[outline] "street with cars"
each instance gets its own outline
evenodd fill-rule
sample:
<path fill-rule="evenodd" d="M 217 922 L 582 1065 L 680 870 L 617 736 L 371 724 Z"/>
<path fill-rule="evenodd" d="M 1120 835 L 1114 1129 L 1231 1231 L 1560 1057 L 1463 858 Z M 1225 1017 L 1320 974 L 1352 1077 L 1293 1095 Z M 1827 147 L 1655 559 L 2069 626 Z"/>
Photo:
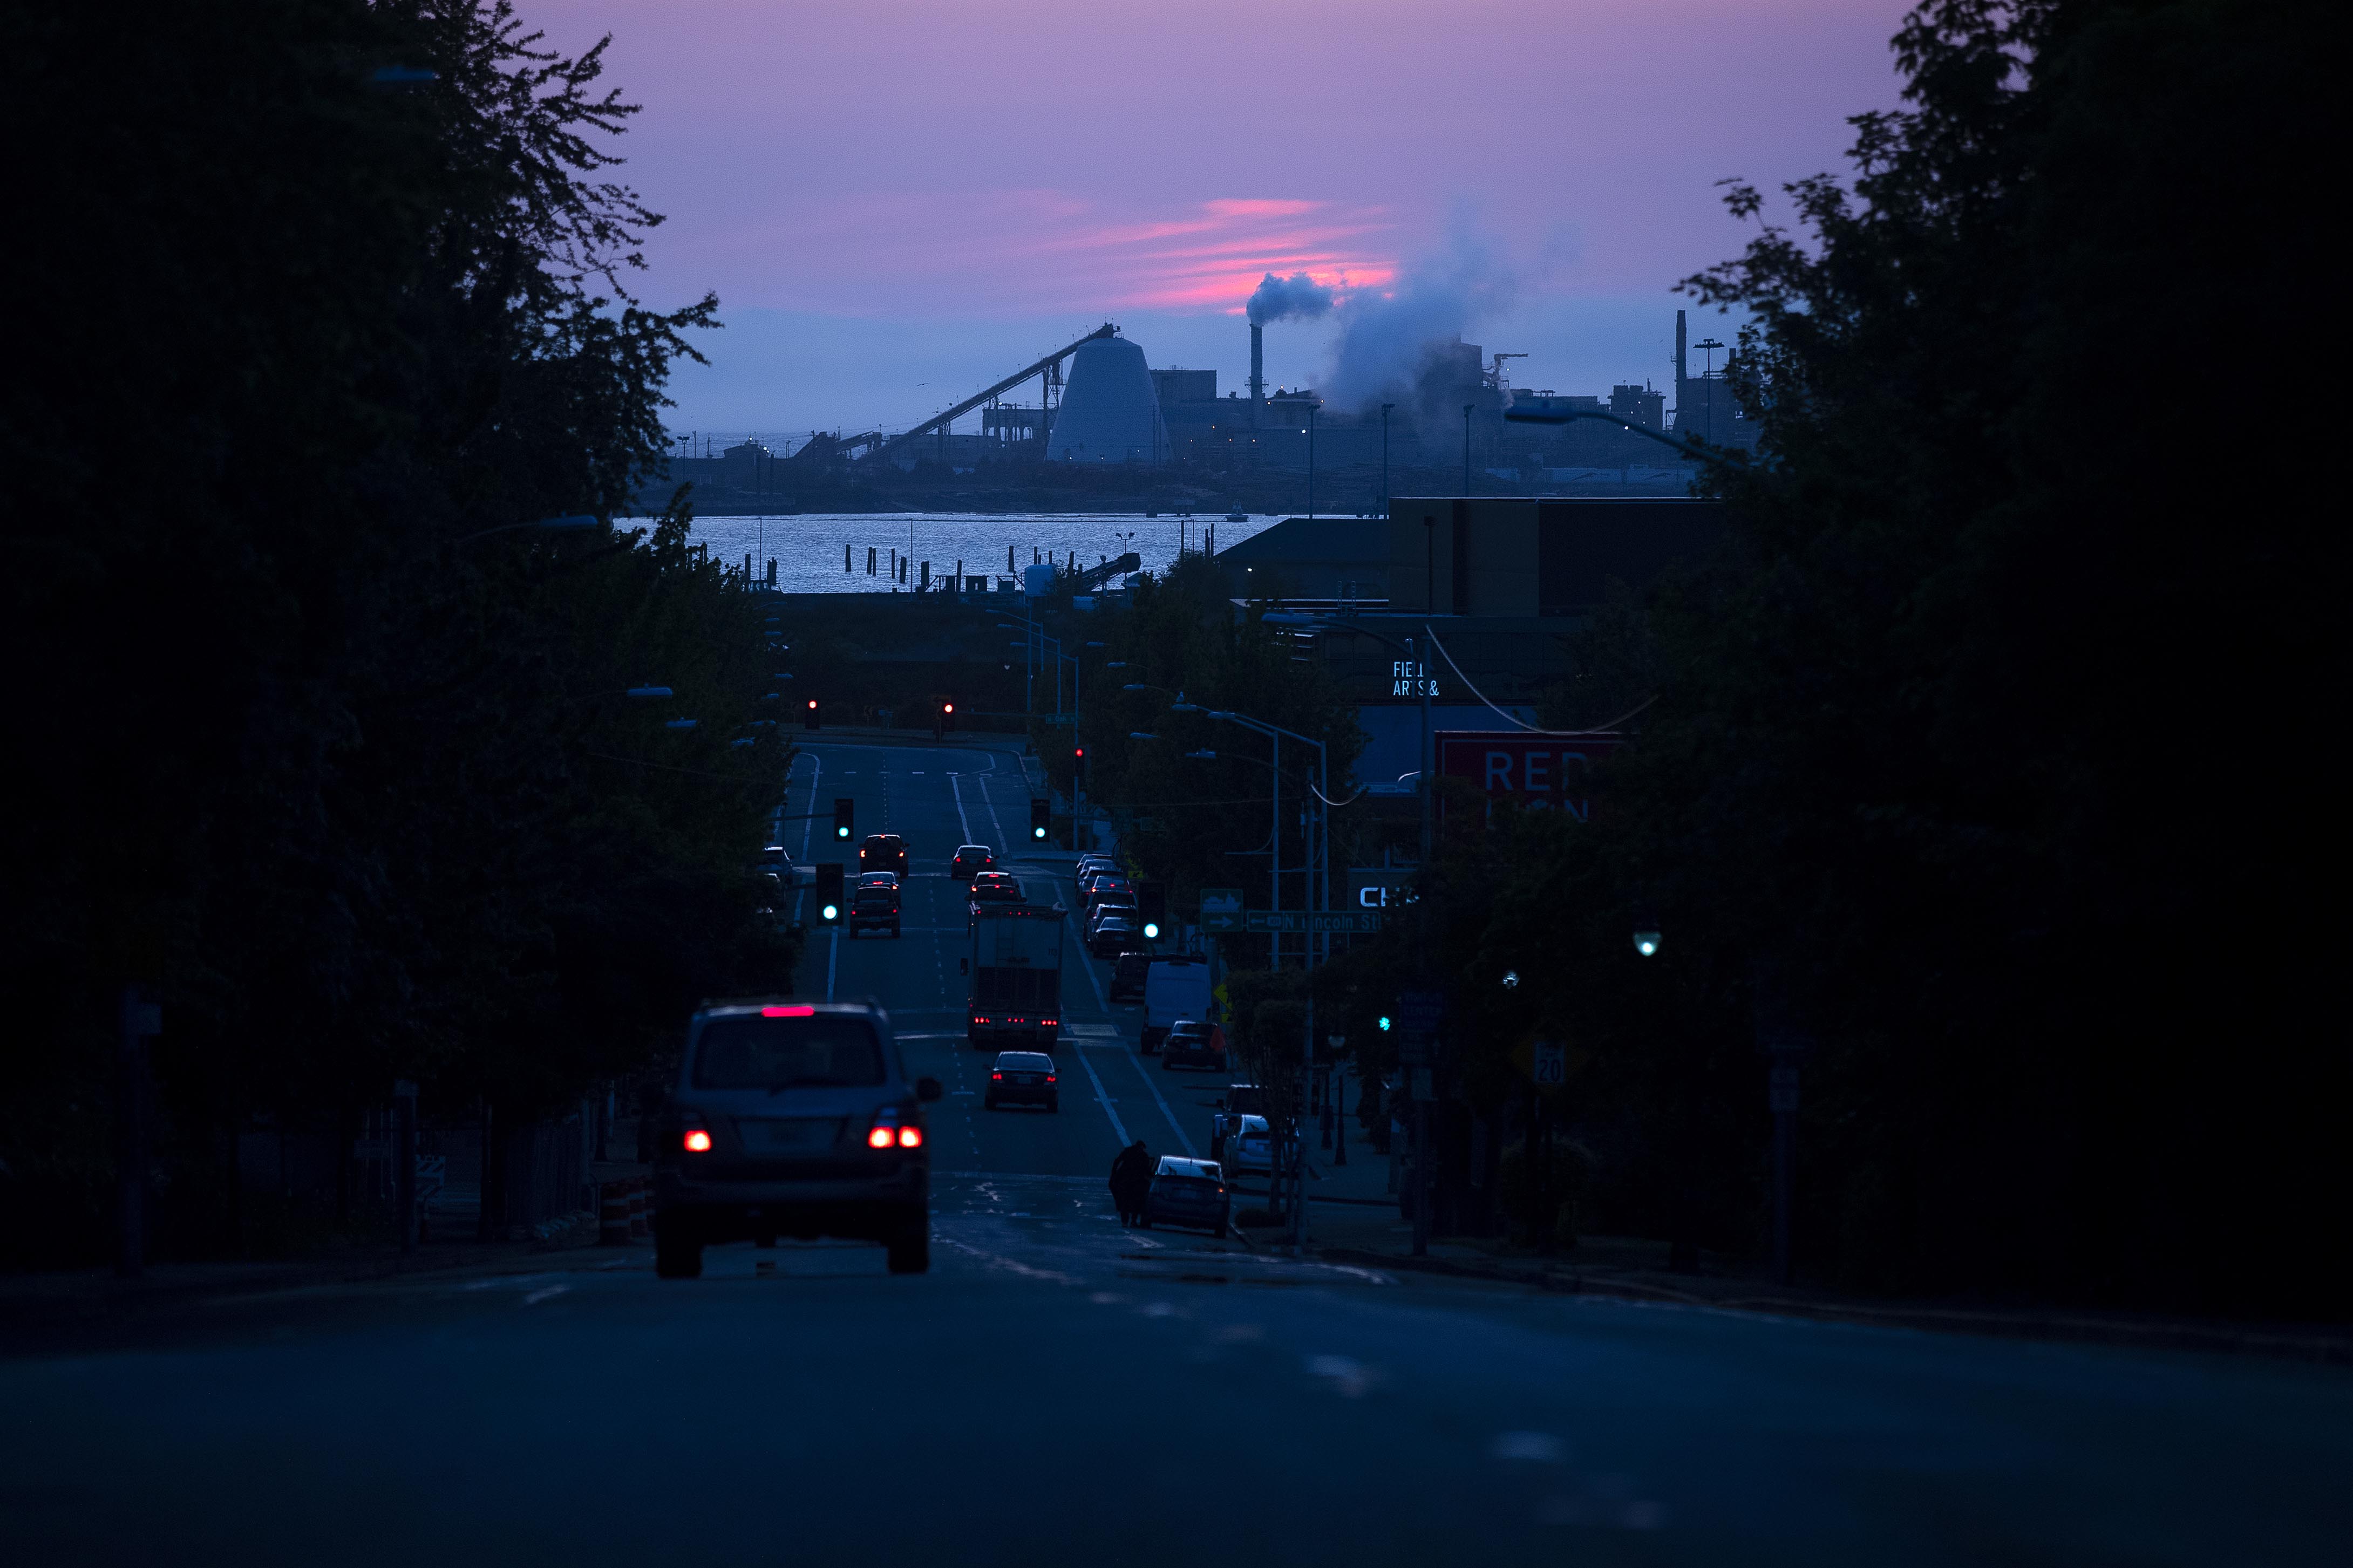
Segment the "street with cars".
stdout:
<path fill-rule="evenodd" d="M 776 824 L 793 868 L 773 896 L 810 934 L 787 996 L 702 1008 L 664 1129 L 663 1199 L 699 1225 L 694 1246 L 584 1247 L 421 1274 L 340 1280 L 199 1303 L 142 1326 L 56 1324 L 0 1352 L 0 1483 L 17 1562 L 207 1561 L 708 1563 L 746 1561 L 1458 1563 L 1499 1553 L 1594 1563 L 2336 1563 L 2352 1534 L 2353 1372 L 2293 1362 L 1973 1337 L 1568 1293 L 1318 1257 L 1298 1254 L 1233 1222 L 1262 1196 L 1270 1142 L 1261 1106 L 1230 1089 L 1222 1033 L 1177 1018 L 1158 1057 L 1142 1054 L 1145 1003 L 1086 942 L 1073 854 L 1025 837 L 1034 789 L 1016 749 L 812 739 Z M 970 1002 L 976 911 L 964 871 L 1003 876 L 1027 909 L 1060 907 L 1061 976 L 1050 1042 L 975 1045 Z M 820 1221 L 724 1174 L 753 1138 L 836 1152 L 836 1209 Z M 905 859 L 860 877 L 856 844 L 829 843 L 833 800 L 852 800 L 859 836 L 895 836 Z M 1151 1179 L 1140 1225 L 1123 1225 L 1107 1185 L 1113 1161 L 1141 1142 Z M 846 859 L 857 925 L 819 923 L 807 867 Z"/>

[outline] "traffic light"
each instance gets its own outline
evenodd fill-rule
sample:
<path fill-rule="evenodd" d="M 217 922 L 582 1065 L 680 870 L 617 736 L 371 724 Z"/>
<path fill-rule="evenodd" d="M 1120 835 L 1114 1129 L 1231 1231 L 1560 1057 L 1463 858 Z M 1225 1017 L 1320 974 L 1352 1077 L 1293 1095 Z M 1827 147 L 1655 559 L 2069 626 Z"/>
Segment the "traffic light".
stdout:
<path fill-rule="evenodd" d="M 1393 1019 L 1389 1015 L 1384 1014 L 1378 1017 L 1377 1024 L 1378 1029 L 1383 1033 L 1391 1032 L 1393 1026 Z"/>
<path fill-rule="evenodd" d="M 1050 829 L 1051 802 L 1045 799 L 1032 799 L 1030 815 L 1030 830 L 1033 840 L 1043 840 L 1048 837 Z"/>
<path fill-rule="evenodd" d="M 953 732 L 955 728 L 955 706 L 953 700 L 944 700 L 941 706 L 941 725 L 944 732 Z"/>
<path fill-rule="evenodd" d="M 1148 940 L 1157 940 L 1166 921 L 1165 883 L 1155 880 L 1139 880 L 1134 886 L 1141 932 Z"/>
<path fill-rule="evenodd" d="M 839 924 L 842 918 L 844 868 L 840 862 L 817 864 L 815 884 L 820 922 L 829 925 Z"/>
<path fill-rule="evenodd" d="M 837 840 L 849 840 L 854 837 L 854 799 L 849 797 L 837 797 L 834 802 L 834 833 Z"/>
<path fill-rule="evenodd" d="M 805 729 L 808 731 L 818 731 L 820 727 L 820 719 L 818 700 L 812 699 L 807 700 L 804 718 Z"/>
<path fill-rule="evenodd" d="M 1086 781 L 1087 763 L 1087 749 L 1082 744 L 1073 747 L 1073 780 L 1079 785 L 1083 786 Z"/>

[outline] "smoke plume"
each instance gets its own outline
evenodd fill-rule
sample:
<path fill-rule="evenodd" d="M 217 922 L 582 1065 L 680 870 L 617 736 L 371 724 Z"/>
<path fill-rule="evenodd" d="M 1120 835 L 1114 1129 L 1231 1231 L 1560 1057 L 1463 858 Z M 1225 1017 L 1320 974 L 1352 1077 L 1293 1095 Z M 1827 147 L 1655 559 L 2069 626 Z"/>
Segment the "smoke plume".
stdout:
<path fill-rule="evenodd" d="M 1340 331 L 1323 391 L 1334 406 L 1362 410 L 1390 401 L 1424 415 L 1420 405 L 1455 398 L 1461 375 L 1458 342 L 1477 324 L 1499 315 L 1512 306 L 1523 284 L 1519 271 L 1503 259 L 1466 217 L 1458 214 L 1444 250 L 1408 265 L 1388 290 L 1356 289 L 1337 311 Z"/>
<path fill-rule="evenodd" d="M 1324 315 L 1333 309 L 1336 299 L 1332 289 L 1317 283 L 1303 270 L 1286 279 L 1268 271 L 1247 302 L 1248 320 L 1256 325 L 1289 319 L 1307 319 Z"/>

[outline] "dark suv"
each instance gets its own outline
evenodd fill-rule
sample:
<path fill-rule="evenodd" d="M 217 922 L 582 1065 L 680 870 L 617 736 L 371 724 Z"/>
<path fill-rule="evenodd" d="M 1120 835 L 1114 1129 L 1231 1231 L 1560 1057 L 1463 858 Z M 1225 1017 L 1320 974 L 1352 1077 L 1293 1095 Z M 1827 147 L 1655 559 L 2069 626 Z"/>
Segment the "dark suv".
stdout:
<path fill-rule="evenodd" d="M 853 940 L 863 929 L 887 930 L 894 939 L 901 934 L 901 891 L 896 882 L 877 878 L 871 884 L 860 884 L 851 894 L 847 923 Z"/>
<path fill-rule="evenodd" d="M 751 1238 L 841 1237 L 880 1241 L 887 1247 L 891 1273 L 921 1273 L 928 1268 L 928 1145 L 921 1105 L 942 1097 L 937 1079 L 909 1078 L 885 1012 L 871 1004 L 813 1004 L 770 999 L 705 1004 L 692 1017 L 676 1085 L 664 1110 L 656 1151 L 656 1268 L 663 1279 L 699 1276 L 705 1245 Z"/>
<path fill-rule="evenodd" d="M 996 860 L 992 848 L 987 846 L 967 844 L 959 847 L 952 861 L 949 875 L 954 879 L 969 882 L 976 874 L 995 869 Z"/>
<path fill-rule="evenodd" d="M 869 835 L 860 845 L 858 868 L 859 872 L 891 871 L 904 879 L 908 874 L 908 850 L 904 839 L 897 834 Z"/>

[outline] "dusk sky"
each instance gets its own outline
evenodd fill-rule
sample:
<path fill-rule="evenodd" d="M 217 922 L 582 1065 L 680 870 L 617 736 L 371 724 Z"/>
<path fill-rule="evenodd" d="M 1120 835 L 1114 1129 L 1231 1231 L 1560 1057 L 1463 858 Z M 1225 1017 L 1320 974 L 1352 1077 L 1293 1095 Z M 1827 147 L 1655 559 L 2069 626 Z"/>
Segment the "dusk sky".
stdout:
<path fill-rule="evenodd" d="M 1767 184 L 1843 164 L 1849 115 L 1897 101 L 1889 39 L 1908 6 L 1901 0 L 1505 0 L 1005 1 L 754 5 L 745 0 L 522 0 L 523 16 L 569 51 L 612 32 L 607 79 L 641 104 L 619 174 L 670 219 L 651 238 L 642 297 L 666 306 L 716 290 L 726 327 L 699 340 L 712 365 L 684 367 L 673 383 L 675 428 L 784 434 L 821 426 L 902 427 L 1110 319 L 1161 365 L 1217 369 L 1220 392 L 1243 385 L 1249 353 L 1241 304 L 1264 272 L 1306 272 L 1341 293 L 1334 314 L 1267 328 L 1270 383 L 1330 388 L 1343 331 L 1437 331 L 1532 356 L 1510 366 L 1515 386 L 1602 394 L 1615 381 L 1668 382 L 1676 279 L 1737 251 L 1746 235 L 1723 213 L 1715 182 L 1735 175 Z M 1693 337 L 1731 335 L 1714 314 L 1694 318 Z"/>

